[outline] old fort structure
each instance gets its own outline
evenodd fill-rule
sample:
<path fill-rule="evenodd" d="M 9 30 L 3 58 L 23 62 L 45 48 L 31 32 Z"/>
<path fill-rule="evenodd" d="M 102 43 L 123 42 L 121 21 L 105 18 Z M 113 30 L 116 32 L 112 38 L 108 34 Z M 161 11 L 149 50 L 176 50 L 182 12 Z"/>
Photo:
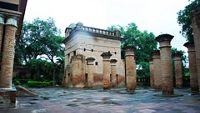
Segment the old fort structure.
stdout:
<path fill-rule="evenodd" d="M 72 24 L 68 27 L 66 28 L 65 33 L 65 38 L 63 42 L 64 42 L 65 46 L 65 66 L 64 85 L 70 87 L 99 87 L 103 86 L 103 82 L 106 78 L 108 80 L 106 84 L 110 87 L 123 86 L 125 82 L 124 83 L 125 77 L 125 68 L 124 61 L 121 57 L 121 53 L 120 42 L 121 39 L 119 31 L 111 31 L 90 27 L 85 26 L 81 23 L 76 23 L 78 24 Z M 107 74 L 106 77 L 102 75 Z M 106 68 L 103 66 L 107 66 Z"/>

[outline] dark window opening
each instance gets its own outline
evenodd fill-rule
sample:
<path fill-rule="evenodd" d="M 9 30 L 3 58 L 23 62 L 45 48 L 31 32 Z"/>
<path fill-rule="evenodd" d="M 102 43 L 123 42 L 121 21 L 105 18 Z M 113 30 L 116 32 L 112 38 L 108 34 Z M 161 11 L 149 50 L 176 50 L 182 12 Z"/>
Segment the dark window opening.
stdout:
<path fill-rule="evenodd" d="M 93 52 L 93 49 L 91 49 L 91 52 Z"/>
<path fill-rule="evenodd" d="M 98 62 L 95 62 L 95 65 L 98 65 Z"/>
<path fill-rule="evenodd" d="M 114 54 L 117 54 L 117 52 L 114 52 Z"/>
<path fill-rule="evenodd" d="M 73 51 L 74 56 L 76 56 L 76 51 Z"/>
<path fill-rule="evenodd" d="M 86 48 L 84 48 L 84 51 L 86 51 Z"/>

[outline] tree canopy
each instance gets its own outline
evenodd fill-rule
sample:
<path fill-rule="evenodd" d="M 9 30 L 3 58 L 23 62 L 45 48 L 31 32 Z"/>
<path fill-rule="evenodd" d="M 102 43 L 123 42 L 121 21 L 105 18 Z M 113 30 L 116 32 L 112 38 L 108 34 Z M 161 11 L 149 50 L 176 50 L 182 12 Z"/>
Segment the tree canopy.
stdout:
<path fill-rule="evenodd" d="M 57 68 L 61 69 L 64 68 L 60 65 L 64 65 L 64 47 L 62 46 L 62 42 L 64 38 L 60 36 L 60 31 L 55 25 L 55 21 L 51 18 L 46 19 L 48 20 L 42 20 L 38 18 L 37 18 L 32 21 L 34 22 L 24 22 L 23 24 L 21 36 L 17 41 L 16 45 L 15 60 L 15 64 L 18 65 L 23 65 L 27 66 L 36 77 L 41 75 L 51 76 L 46 78 L 54 79 L 55 81 L 55 71 L 59 71 L 58 70 Z"/>
<path fill-rule="evenodd" d="M 178 21 L 179 25 L 183 26 L 182 27 L 182 31 L 181 29 L 182 34 L 187 40 L 187 41 L 191 42 L 195 41 L 193 39 L 192 31 L 192 28 L 191 23 L 192 25 L 191 13 L 193 10 L 200 7 L 200 0 L 191 0 L 191 3 L 185 7 L 185 9 L 179 11 L 178 14 Z"/>
<path fill-rule="evenodd" d="M 121 37 L 123 38 L 121 44 L 121 46 L 122 50 L 125 46 L 129 45 L 130 46 L 134 46 L 136 49 L 135 54 L 137 67 L 138 69 L 138 76 L 149 76 L 149 60 L 152 56 L 152 52 L 157 49 L 157 42 L 155 40 L 155 36 L 154 34 L 150 32 L 150 33 L 146 31 L 142 31 L 138 30 L 138 28 L 135 23 L 131 23 L 127 25 L 129 26 L 124 27 L 117 25 L 119 26 L 112 26 L 107 29 L 112 30 L 119 30 L 121 33 Z"/>

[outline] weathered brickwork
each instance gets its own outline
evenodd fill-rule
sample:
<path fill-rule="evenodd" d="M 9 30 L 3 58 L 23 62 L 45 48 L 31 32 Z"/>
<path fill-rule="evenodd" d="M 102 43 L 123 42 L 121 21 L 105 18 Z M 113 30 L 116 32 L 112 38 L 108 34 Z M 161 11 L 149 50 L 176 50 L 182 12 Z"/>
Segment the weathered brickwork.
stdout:
<path fill-rule="evenodd" d="M 182 88 L 183 84 L 183 76 L 182 61 L 182 57 L 181 59 L 182 55 L 183 54 L 175 54 L 174 57 L 174 65 L 175 71 L 174 69 L 175 73 L 175 77 L 176 87 L 178 88 Z"/>
<path fill-rule="evenodd" d="M 192 92 L 194 93 L 198 92 L 198 87 L 199 89 L 198 84 L 198 78 L 197 73 L 196 60 L 195 47 L 193 43 L 190 43 L 188 42 L 183 45 L 188 48 L 188 53 L 189 65 L 190 79 L 190 87 Z"/>
<path fill-rule="evenodd" d="M 173 36 L 168 34 L 163 34 L 156 37 L 156 41 L 158 41 L 159 42 L 160 50 L 161 67 L 162 83 L 162 94 L 165 95 L 173 95 L 174 92 L 173 87 L 173 71 L 172 64 L 171 51 L 171 47 L 170 43 L 173 38 Z"/>

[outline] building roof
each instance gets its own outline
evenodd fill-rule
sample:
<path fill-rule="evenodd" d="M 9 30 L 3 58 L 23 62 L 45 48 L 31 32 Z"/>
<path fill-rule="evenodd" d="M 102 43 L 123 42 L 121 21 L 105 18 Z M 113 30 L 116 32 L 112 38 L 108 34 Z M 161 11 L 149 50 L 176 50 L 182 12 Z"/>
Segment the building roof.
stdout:
<path fill-rule="evenodd" d="M 79 23 L 75 24 L 70 24 L 70 26 L 65 29 L 65 33 L 68 33 L 68 37 L 67 35 L 63 41 L 63 43 L 65 43 L 69 41 L 74 35 L 81 32 L 85 32 L 88 33 L 93 36 L 104 38 L 116 40 L 121 40 L 120 33 L 119 31 L 111 31 L 97 28 L 84 26 L 83 25 L 82 23 Z"/>

